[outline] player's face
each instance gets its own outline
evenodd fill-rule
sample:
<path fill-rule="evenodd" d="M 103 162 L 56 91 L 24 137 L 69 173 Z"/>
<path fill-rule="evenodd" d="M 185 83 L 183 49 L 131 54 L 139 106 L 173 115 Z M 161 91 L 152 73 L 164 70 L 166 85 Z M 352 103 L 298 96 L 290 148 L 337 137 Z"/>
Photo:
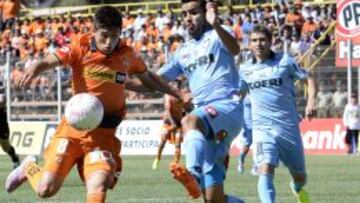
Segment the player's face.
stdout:
<path fill-rule="evenodd" d="M 97 47 L 98 50 L 107 55 L 112 53 L 116 47 L 118 43 L 120 38 L 121 30 L 120 28 L 114 28 L 116 27 L 112 28 L 100 28 L 96 29 L 95 34 L 95 39 Z"/>
<path fill-rule="evenodd" d="M 257 58 L 262 60 L 267 58 L 264 57 L 268 57 L 271 51 L 271 44 L 270 39 L 269 39 L 262 33 L 255 33 L 257 32 L 250 34 L 250 48 L 253 53 Z"/>
<path fill-rule="evenodd" d="M 205 23 L 205 15 L 204 10 L 200 7 L 201 3 L 197 1 L 193 1 L 186 3 L 182 4 L 182 15 L 185 25 L 186 29 L 190 36 L 194 37 L 198 36 L 203 32 L 203 28 Z"/>

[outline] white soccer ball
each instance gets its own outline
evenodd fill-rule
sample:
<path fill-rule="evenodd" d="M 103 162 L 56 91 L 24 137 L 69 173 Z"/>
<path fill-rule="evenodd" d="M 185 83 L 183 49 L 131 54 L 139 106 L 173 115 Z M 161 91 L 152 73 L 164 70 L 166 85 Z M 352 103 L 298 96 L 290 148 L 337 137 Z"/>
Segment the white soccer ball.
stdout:
<path fill-rule="evenodd" d="M 65 117 L 68 123 L 73 127 L 78 130 L 92 130 L 98 127 L 102 120 L 104 115 L 104 108 L 100 100 L 96 96 L 86 93 L 82 93 L 72 96 L 66 104 L 65 109 Z"/>

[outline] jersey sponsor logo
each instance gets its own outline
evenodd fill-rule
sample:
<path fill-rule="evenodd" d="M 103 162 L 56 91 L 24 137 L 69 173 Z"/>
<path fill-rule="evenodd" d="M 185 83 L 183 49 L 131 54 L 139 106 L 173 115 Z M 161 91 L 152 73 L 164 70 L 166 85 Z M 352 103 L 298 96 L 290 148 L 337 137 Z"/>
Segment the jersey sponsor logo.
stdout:
<path fill-rule="evenodd" d="M 110 70 L 94 70 L 90 68 L 86 67 L 85 68 L 84 73 L 86 78 L 90 78 L 92 79 L 105 81 L 114 83 L 118 83 L 122 84 L 125 82 L 126 78 L 126 74 L 124 73 L 114 71 Z"/>
<path fill-rule="evenodd" d="M 215 108 L 211 106 L 207 106 L 205 109 L 205 111 L 209 114 L 212 119 L 216 118 L 218 115 L 218 113 Z"/>
<path fill-rule="evenodd" d="M 282 78 L 273 78 L 273 79 L 258 81 L 257 81 L 250 83 L 249 84 L 250 89 L 256 89 L 266 87 L 281 86 L 283 82 L 282 83 Z"/>
<path fill-rule="evenodd" d="M 195 70 L 196 70 L 198 66 L 208 65 L 214 62 L 214 54 L 207 54 L 209 55 L 202 56 L 196 59 L 195 62 L 190 64 L 185 67 L 185 72 L 190 73 L 191 73 Z"/>

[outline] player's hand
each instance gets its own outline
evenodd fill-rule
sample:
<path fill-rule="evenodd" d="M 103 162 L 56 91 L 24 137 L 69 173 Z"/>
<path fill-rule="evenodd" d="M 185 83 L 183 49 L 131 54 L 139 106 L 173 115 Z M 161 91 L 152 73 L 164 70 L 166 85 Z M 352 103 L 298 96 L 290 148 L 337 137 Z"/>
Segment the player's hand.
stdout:
<path fill-rule="evenodd" d="M 218 11 L 217 4 L 211 1 L 207 1 L 206 8 L 206 19 L 208 23 L 212 26 L 213 26 L 217 23 L 219 23 L 218 16 Z"/>
<path fill-rule="evenodd" d="M 33 71 L 25 71 L 25 72 L 15 79 L 15 85 L 14 83 L 15 88 L 19 88 L 19 89 L 24 87 L 28 87 L 31 83 L 31 82 L 35 76 Z"/>
<path fill-rule="evenodd" d="M 308 103 L 305 110 L 306 116 L 309 120 L 310 122 L 311 120 L 316 114 L 316 106 L 317 105 L 313 104 L 313 102 L 308 102 Z"/>

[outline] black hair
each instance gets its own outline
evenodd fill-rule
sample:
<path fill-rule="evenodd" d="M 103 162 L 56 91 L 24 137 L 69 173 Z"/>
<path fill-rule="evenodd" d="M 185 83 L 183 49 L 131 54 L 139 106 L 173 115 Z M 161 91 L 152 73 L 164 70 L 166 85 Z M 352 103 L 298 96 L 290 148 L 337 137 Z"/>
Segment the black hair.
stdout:
<path fill-rule="evenodd" d="M 250 34 L 255 33 L 260 33 L 264 34 L 267 39 L 271 42 L 272 40 L 272 33 L 269 28 L 264 25 L 260 24 L 256 24 L 253 28 Z"/>
<path fill-rule="evenodd" d="M 116 27 L 121 28 L 122 26 L 122 18 L 120 13 L 115 7 L 109 6 L 103 6 L 98 9 L 95 14 L 94 25 L 95 29 L 102 28 L 112 28 Z"/>
<path fill-rule="evenodd" d="M 181 0 L 181 4 L 182 4 L 195 1 L 196 2 L 200 2 L 200 7 L 204 10 L 202 11 L 206 11 L 206 3 L 209 1 L 210 3 L 210 0 L 185 0 Z"/>

